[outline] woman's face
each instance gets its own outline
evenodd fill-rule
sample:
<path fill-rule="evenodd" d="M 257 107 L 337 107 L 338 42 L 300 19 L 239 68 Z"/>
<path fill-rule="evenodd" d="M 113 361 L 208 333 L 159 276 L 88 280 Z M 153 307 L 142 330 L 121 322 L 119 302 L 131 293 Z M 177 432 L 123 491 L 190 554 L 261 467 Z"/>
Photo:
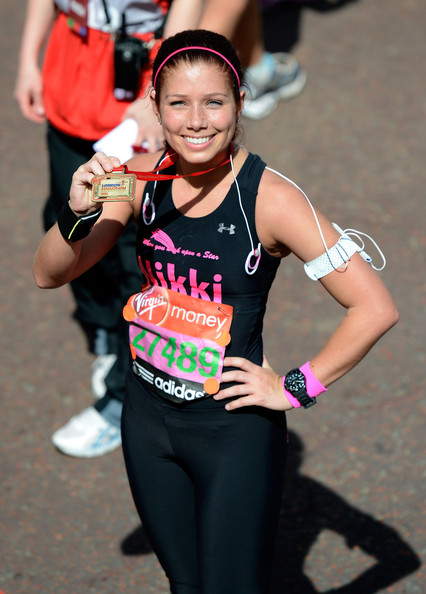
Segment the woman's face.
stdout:
<path fill-rule="evenodd" d="M 236 122 L 240 115 L 243 105 L 244 92 L 241 92 L 241 100 L 239 105 L 236 104 L 227 74 L 216 65 L 202 61 L 191 64 L 182 61 L 175 67 L 167 71 L 163 79 L 159 104 L 155 107 L 163 126 L 166 141 L 180 156 L 185 161 L 196 168 L 212 161 L 220 161 L 228 150 L 235 132 Z"/>

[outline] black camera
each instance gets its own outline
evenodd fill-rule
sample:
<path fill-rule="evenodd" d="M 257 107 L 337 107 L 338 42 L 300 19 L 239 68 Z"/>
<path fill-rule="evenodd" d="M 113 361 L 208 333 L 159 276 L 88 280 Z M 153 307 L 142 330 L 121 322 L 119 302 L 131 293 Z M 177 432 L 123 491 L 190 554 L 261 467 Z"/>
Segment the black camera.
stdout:
<path fill-rule="evenodd" d="M 117 100 L 122 101 L 133 101 L 137 97 L 140 85 L 141 75 L 141 70 L 148 61 L 149 51 L 147 43 L 137 38 L 122 34 L 116 39 L 114 47 L 114 70 L 115 74 L 114 87 L 114 95 Z"/>

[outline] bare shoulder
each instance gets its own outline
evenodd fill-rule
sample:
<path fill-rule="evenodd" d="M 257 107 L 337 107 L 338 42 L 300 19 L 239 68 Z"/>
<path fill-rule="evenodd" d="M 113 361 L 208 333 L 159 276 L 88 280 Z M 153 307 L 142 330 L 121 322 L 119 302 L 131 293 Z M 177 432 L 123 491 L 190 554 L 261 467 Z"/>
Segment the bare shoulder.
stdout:
<path fill-rule="evenodd" d="M 262 176 L 259 186 L 256 208 L 256 225 L 262 245 L 273 255 L 282 256 L 286 255 L 291 249 L 294 232 L 315 222 L 314 209 L 309 199 L 297 184 L 282 174 L 266 168 Z"/>
<path fill-rule="evenodd" d="M 260 183 L 258 197 L 261 202 L 263 207 L 273 206 L 278 207 L 284 205 L 288 205 L 294 201 L 297 205 L 299 201 L 303 204 L 307 203 L 306 197 L 300 187 L 294 182 L 283 174 L 266 167 L 263 173 Z"/>

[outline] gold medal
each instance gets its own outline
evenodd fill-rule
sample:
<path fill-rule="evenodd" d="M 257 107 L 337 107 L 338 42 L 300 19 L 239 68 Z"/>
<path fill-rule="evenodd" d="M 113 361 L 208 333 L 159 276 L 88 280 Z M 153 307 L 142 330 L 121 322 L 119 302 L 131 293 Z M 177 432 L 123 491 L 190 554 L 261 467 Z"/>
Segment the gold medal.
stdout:
<path fill-rule="evenodd" d="M 122 172 L 114 172 L 102 175 L 95 176 L 92 181 L 92 193 L 91 200 L 94 202 L 110 202 L 133 201 L 135 196 L 136 179 L 136 175 L 132 173 L 125 173 L 126 168 L 123 168 Z"/>

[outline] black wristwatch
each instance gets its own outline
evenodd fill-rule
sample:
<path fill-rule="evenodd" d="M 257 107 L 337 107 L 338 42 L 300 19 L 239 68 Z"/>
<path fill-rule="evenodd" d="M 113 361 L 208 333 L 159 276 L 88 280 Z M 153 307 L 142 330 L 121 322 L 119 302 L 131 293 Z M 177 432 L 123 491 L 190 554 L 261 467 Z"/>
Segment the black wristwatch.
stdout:
<path fill-rule="evenodd" d="M 306 379 L 304 373 L 300 369 L 296 368 L 290 371 L 286 374 L 284 384 L 284 388 L 295 398 L 299 401 L 301 405 L 306 409 L 312 406 L 317 403 L 315 396 L 313 398 L 308 395 L 306 388 Z"/>

